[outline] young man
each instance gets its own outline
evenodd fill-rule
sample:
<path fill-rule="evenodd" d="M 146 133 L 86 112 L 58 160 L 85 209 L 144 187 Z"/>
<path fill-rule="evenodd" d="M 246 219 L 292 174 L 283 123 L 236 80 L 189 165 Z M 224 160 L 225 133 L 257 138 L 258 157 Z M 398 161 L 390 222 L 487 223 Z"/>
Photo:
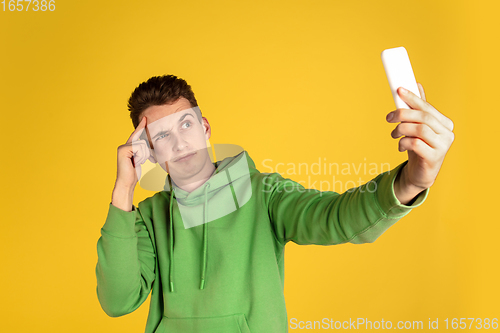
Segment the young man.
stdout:
<path fill-rule="evenodd" d="M 341 194 L 307 189 L 299 184 L 276 173 L 268 174 L 260 173 L 246 151 L 216 162 L 211 162 L 206 143 L 212 133 L 207 119 L 202 117 L 190 86 L 182 79 L 169 75 L 151 78 L 137 87 L 130 98 L 129 107 L 135 130 L 126 143 L 118 148 L 118 172 L 107 217 L 97 244 L 98 258 L 96 269 L 98 298 L 104 311 L 115 318 L 137 310 L 152 290 L 149 314 L 145 332 L 240 333 L 267 333 L 288 332 L 288 326 L 284 295 L 284 248 L 286 243 L 329 245 L 372 242 L 397 221 L 424 202 L 453 140 L 453 123 L 426 102 L 423 88 L 419 86 L 423 100 L 410 93 L 400 95 L 413 109 L 397 109 L 391 122 L 401 122 L 392 133 L 393 137 L 405 136 L 400 142 L 400 151 L 408 150 L 409 159 L 390 171 L 382 173 L 366 184 Z M 140 165 L 147 159 L 160 164 L 168 174 L 164 189 L 134 206 L 132 202 L 134 188 L 140 176 Z"/>

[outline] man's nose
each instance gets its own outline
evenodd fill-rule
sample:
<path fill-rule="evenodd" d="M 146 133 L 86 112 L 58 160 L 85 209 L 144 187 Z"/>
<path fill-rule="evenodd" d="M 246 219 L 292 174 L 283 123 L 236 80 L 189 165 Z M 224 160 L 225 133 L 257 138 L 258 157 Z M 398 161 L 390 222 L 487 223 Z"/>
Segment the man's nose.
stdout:
<path fill-rule="evenodd" d="M 178 133 L 173 133 L 172 136 L 173 134 L 172 140 L 173 138 L 173 147 L 172 147 L 174 151 L 179 151 L 184 150 L 187 146 L 188 145 L 184 137 Z"/>

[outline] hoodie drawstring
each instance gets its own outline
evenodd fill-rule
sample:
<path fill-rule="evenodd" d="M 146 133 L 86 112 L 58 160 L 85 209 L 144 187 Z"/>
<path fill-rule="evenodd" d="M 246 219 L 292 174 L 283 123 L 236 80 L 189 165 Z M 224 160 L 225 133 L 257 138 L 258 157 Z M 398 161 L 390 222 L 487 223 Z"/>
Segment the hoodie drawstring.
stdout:
<path fill-rule="evenodd" d="M 210 185 L 211 184 L 207 182 L 205 188 L 205 194 L 204 213 L 204 217 L 203 222 L 204 226 L 203 239 L 203 256 L 202 271 L 200 285 L 200 289 L 204 289 L 207 260 L 207 251 L 208 223 L 207 224 L 208 217 L 208 208 L 207 191 Z"/>
<path fill-rule="evenodd" d="M 204 206 L 203 229 L 203 248 L 202 269 L 200 284 L 200 289 L 204 289 L 206 277 L 206 272 L 208 252 L 207 248 L 208 244 L 208 188 L 210 187 L 210 183 L 207 181 L 205 184 L 205 199 Z M 173 205 L 174 191 L 171 179 L 168 176 L 168 182 L 169 180 L 171 194 L 170 195 L 170 206 L 169 210 L 170 216 L 170 249 L 169 253 L 170 261 L 169 273 L 170 289 L 171 292 L 174 292 L 173 270 L 174 268 L 173 243 L 173 234 L 174 230 L 173 225 Z M 218 166 L 219 168 L 218 162 L 215 162 L 215 174 L 219 173 Z M 231 188 L 233 195 L 233 197 L 237 205 L 236 197 L 230 181 Z"/>
<path fill-rule="evenodd" d="M 200 289 L 204 289 L 206 276 L 207 257 L 208 253 L 207 249 L 208 241 L 207 243 L 208 233 L 208 226 L 207 222 L 208 216 L 208 200 L 207 191 L 210 185 L 207 181 L 205 188 L 204 218 L 203 219 L 203 254 L 202 269 L 200 285 Z M 172 188 L 170 198 L 170 210 L 169 208 L 170 216 L 170 249 L 169 253 L 170 259 L 169 275 L 170 285 L 170 291 L 174 293 L 173 269 L 174 265 L 173 248 L 173 190 Z"/>
<path fill-rule="evenodd" d="M 170 292 L 174 292 L 173 271 L 174 260 L 173 255 L 173 215 L 172 211 L 173 205 L 173 189 L 171 186 L 170 207 L 169 209 L 170 213 L 170 243 L 170 249 L 169 253 L 170 259 L 169 275 L 170 287 Z"/>

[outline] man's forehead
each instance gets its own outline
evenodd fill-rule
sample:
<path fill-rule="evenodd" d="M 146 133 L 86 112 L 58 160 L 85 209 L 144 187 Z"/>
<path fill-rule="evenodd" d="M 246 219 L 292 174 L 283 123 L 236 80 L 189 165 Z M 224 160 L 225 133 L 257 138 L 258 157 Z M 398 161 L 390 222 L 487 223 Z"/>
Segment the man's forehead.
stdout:
<path fill-rule="evenodd" d="M 172 126 L 172 125 L 181 121 L 185 119 L 186 115 L 191 115 L 196 118 L 196 113 L 197 109 L 199 110 L 197 106 L 194 107 L 185 109 L 181 109 L 170 114 L 164 116 L 152 122 L 147 124 L 148 129 L 151 131 L 158 128 L 163 127 Z"/>

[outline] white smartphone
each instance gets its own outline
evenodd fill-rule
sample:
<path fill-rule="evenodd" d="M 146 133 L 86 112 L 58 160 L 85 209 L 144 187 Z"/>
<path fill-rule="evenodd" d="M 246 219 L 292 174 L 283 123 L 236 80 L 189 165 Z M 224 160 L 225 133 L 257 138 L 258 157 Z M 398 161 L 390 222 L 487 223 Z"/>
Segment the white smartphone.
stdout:
<path fill-rule="evenodd" d="M 416 95 L 421 98 L 418 87 L 407 51 L 404 47 L 397 47 L 395 48 L 386 49 L 382 51 L 381 56 L 383 64 L 390 87 L 396 107 L 397 108 L 410 108 L 399 96 L 397 92 L 398 87 L 402 87 L 412 92 Z"/>

